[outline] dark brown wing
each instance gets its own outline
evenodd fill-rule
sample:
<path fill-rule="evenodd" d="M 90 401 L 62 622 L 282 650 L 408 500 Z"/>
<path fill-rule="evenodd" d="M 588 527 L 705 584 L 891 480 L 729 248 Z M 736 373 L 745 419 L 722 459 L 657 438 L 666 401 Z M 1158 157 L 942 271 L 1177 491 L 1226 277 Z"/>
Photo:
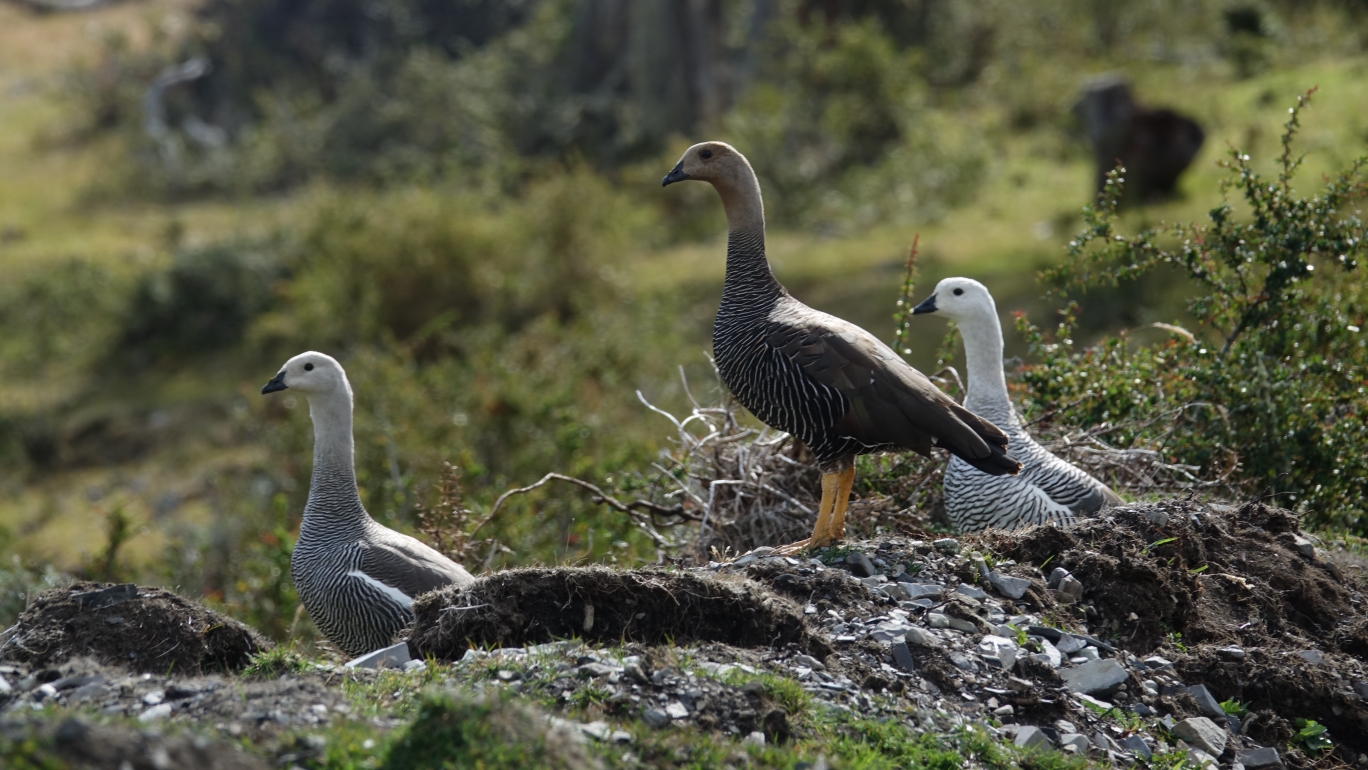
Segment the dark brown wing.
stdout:
<path fill-rule="evenodd" d="M 811 379 L 841 392 L 850 407 L 836 429 L 869 446 L 899 446 L 929 456 L 932 445 L 942 447 L 979 469 L 993 475 L 1015 475 L 1022 465 L 1005 452 L 1009 438 L 993 424 L 969 411 L 945 395 L 929 379 L 860 327 L 806 307 L 773 319 L 765 341 L 782 352 Z"/>

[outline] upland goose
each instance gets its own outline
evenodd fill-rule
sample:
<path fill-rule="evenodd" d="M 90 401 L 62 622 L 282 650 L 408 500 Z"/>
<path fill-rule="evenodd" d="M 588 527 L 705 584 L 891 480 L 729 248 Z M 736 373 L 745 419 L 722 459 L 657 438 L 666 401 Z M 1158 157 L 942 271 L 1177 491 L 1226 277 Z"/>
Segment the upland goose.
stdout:
<path fill-rule="evenodd" d="M 1006 453 L 1007 437 L 1001 430 L 953 401 L 874 336 L 856 325 L 809 307 L 793 298 L 775 278 L 766 259 L 763 205 L 759 183 L 745 156 L 723 142 L 704 142 L 689 148 L 663 181 L 663 186 L 686 180 L 710 181 L 721 197 L 729 227 L 725 280 L 713 332 L 715 364 L 724 382 L 740 403 L 767 425 L 798 437 L 813 453 L 822 473 L 822 497 L 812 537 L 788 548 L 819 547 L 843 537 L 846 510 L 854 478 L 854 459 L 857 455 L 888 450 L 911 450 L 930 457 L 931 447 L 941 447 L 987 474 L 1017 474 L 1021 464 Z"/>
<path fill-rule="evenodd" d="M 263 395 L 288 389 L 307 397 L 314 429 L 314 460 L 311 485 L 297 542 L 292 553 L 290 573 L 302 603 L 326 638 L 349 655 L 359 655 L 394 643 L 395 636 L 413 621 L 412 601 L 417 595 L 450 585 L 467 586 L 475 579 L 460 565 L 413 538 L 380 525 L 364 510 L 355 481 L 352 421 L 353 395 L 342 365 L 328 355 L 311 351 L 294 356 L 262 389 Z"/>
<path fill-rule="evenodd" d="M 1008 397 L 1003 362 L 1003 336 L 994 301 L 986 287 L 972 279 L 958 277 L 941 280 L 932 295 L 912 309 L 914 314 L 941 313 L 955 320 L 964 342 L 968 377 L 964 406 L 996 424 L 1011 439 L 1007 450 L 1025 465 L 1020 475 L 1010 478 L 989 476 L 953 457 L 946 473 L 944 489 L 946 511 L 953 525 L 962 531 L 996 528 L 1010 529 L 1093 514 L 1104 506 L 1122 502 L 1109 487 L 1040 446 L 1024 429 Z"/>

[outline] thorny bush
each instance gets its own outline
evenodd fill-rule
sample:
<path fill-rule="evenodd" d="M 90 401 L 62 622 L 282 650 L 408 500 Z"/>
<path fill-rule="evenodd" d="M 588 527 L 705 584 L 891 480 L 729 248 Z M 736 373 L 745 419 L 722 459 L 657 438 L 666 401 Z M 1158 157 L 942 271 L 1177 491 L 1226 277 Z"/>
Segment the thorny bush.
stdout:
<path fill-rule="evenodd" d="M 1368 158 L 1360 158 L 1311 197 L 1302 197 L 1291 184 L 1302 157 L 1292 151 L 1301 113 L 1313 91 L 1300 97 L 1284 127 L 1278 177 L 1270 182 L 1250 166 L 1250 156 L 1232 149 L 1221 188 L 1224 201 L 1209 212 L 1209 222 L 1147 229 L 1131 236 L 1117 232 L 1117 200 L 1125 170 L 1114 171 L 1098 204 L 1085 208 L 1085 231 L 1069 244 L 1070 260 L 1043 275 L 1064 291 L 1106 283 L 1115 286 L 1165 264 L 1186 272 L 1193 290 L 1188 306 L 1198 325 L 1195 333 L 1164 324 L 1173 334 L 1165 344 L 1136 347 L 1123 332 L 1082 350 L 1072 342 L 1076 305 L 1066 310 L 1053 342 L 1022 316 L 1017 323 L 1041 361 L 1020 373 L 1029 393 L 1025 413 L 1075 425 L 1116 424 L 1115 438 L 1122 445 L 1150 447 L 1179 462 L 1200 466 L 1208 479 L 1228 479 L 1248 493 L 1278 494 L 1317 525 L 1368 531 L 1364 500 L 1368 490 L 1368 427 L 1365 423 L 1368 358 L 1364 332 L 1365 284 L 1357 266 L 1364 252 L 1365 226 L 1356 205 L 1368 191 L 1362 172 Z M 1242 217 L 1228 196 L 1237 190 L 1249 211 Z"/>

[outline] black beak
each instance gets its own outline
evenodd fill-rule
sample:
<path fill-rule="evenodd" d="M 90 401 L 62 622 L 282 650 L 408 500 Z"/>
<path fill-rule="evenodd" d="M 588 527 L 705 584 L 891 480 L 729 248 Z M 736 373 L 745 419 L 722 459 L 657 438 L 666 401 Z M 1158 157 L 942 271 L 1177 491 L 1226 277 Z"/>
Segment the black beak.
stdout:
<path fill-rule="evenodd" d="M 922 314 L 931 313 L 937 311 L 936 300 L 936 295 L 933 294 L 912 309 L 912 315 Z"/>
<path fill-rule="evenodd" d="M 683 159 L 662 179 L 662 186 L 667 186 L 673 183 L 683 181 L 690 178 L 688 174 L 682 171 Z"/>
<path fill-rule="evenodd" d="M 263 395 L 284 390 L 288 388 L 285 382 L 285 371 L 281 371 L 264 386 L 261 391 Z"/>

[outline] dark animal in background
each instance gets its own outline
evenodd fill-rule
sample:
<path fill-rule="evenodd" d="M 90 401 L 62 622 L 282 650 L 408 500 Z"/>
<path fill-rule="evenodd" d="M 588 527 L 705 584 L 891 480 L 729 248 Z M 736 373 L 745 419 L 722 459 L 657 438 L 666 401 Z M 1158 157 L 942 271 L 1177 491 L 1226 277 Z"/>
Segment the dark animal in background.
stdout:
<path fill-rule="evenodd" d="M 1096 163 L 1095 190 L 1100 193 L 1104 187 L 1107 174 L 1119 163 L 1125 167 L 1123 201 L 1129 203 L 1151 202 L 1172 196 L 1178 179 L 1196 156 L 1204 141 L 1204 131 L 1195 121 L 1168 109 L 1142 107 L 1136 104 L 1129 84 L 1117 75 L 1106 75 L 1093 80 L 1086 85 L 1082 96 L 1072 110 L 1083 125 L 1088 140 L 1092 146 Z"/>

